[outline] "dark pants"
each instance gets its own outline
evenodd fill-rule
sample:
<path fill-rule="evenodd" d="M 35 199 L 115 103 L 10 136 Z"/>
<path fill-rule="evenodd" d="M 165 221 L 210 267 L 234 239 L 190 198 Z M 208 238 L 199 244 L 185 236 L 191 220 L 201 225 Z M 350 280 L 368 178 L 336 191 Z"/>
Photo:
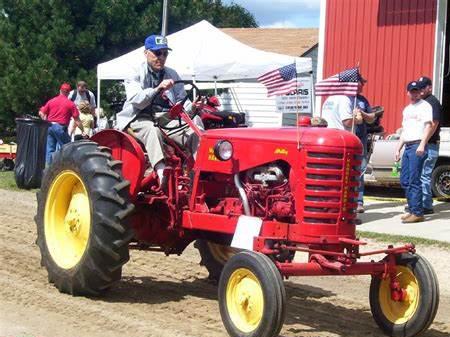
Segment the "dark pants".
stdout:
<path fill-rule="evenodd" d="M 427 146 L 427 157 L 424 163 L 422 173 L 421 179 L 422 183 L 423 203 L 424 209 L 432 209 L 433 207 L 432 190 L 431 186 L 432 178 L 432 174 L 433 170 L 438 158 L 439 154 L 439 146 L 434 143 L 429 143 Z"/>
<path fill-rule="evenodd" d="M 64 144 L 70 142 L 70 137 L 67 131 L 67 126 L 63 126 L 59 124 L 52 124 L 48 129 L 47 141 L 46 158 L 46 165 L 51 164 L 52 158 L 53 153 Z"/>
<path fill-rule="evenodd" d="M 423 201 L 421 177 L 423 167 L 425 160 L 427 157 L 426 150 L 424 155 L 419 156 L 415 153 L 419 145 L 420 144 L 417 143 L 413 144 L 407 144 L 402 157 L 400 182 L 402 187 L 404 188 L 410 213 L 419 216 L 423 216 Z"/>

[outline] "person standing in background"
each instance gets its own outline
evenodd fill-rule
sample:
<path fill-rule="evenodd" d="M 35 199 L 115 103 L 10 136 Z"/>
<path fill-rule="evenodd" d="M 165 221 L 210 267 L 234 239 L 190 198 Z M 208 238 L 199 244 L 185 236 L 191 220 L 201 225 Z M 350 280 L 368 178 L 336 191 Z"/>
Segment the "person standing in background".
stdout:
<path fill-rule="evenodd" d="M 355 96 L 341 95 L 333 95 L 328 97 L 325 101 L 322 108 L 322 116 L 327 122 L 329 128 L 351 131 L 353 122 L 355 125 L 356 134 L 362 143 L 364 152 L 362 157 L 360 183 L 358 190 L 358 200 L 357 213 L 364 213 L 363 201 L 364 189 L 364 175 L 367 165 L 367 124 L 372 124 L 377 116 L 372 112 L 368 100 L 361 94 L 364 86 L 367 81 L 360 75 L 358 75 L 358 88 L 355 105 Z"/>
<path fill-rule="evenodd" d="M 68 132 L 68 128 L 71 118 L 73 118 L 76 125 L 80 125 L 83 135 L 84 131 L 79 118 L 79 111 L 73 102 L 68 99 L 68 96 L 71 89 L 70 84 L 64 82 L 61 86 L 59 95 L 49 100 L 39 111 L 39 116 L 44 120 L 46 120 L 52 124 L 48 129 L 47 136 L 46 165 L 50 165 L 52 160 L 52 156 L 56 149 L 67 143 L 71 140 Z"/>
<path fill-rule="evenodd" d="M 94 131 L 96 133 L 105 129 L 109 128 L 109 125 L 108 120 L 103 109 L 101 108 L 96 108 L 99 118 L 97 122 L 97 126 Z"/>
<path fill-rule="evenodd" d="M 92 92 L 88 90 L 88 86 L 86 82 L 84 81 L 78 81 L 76 90 L 72 90 L 69 94 L 69 99 L 73 102 L 74 102 L 76 106 L 78 106 L 84 101 L 88 101 L 90 105 L 91 109 L 91 113 L 93 117 L 94 121 L 94 127 L 97 127 L 97 117 L 95 113 L 96 103 L 95 97 L 93 93 Z M 68 131 L 72 131 L 74 130 L 70 130 Z"/>
<path fill-rule="evenodd" d="M 94 94 L 90 91 L 88 90 L 88 86 L 86 82 L 84 81 L 78 81 L 76 90 L 74 90 L 70 91 L 69 96 L 68 96 L 71 101 L 75 103 L 75 105 L 79 105 L 84 101 L 88 101 L 90 105 L 91 109 L 91 113 L 94 115 L 95 114 L 96 102 Z"/>
<path fill-rule="evenodd" d="M 367 165 L 367 152 L 368 138 L 367 125 L 373 123 L 377 117 L 376 113 L 372 112 L 372 109 L 368 100 L 361 94 L 363 90 L 364 86 L 367 81 L 361 76 L 360 76 L 358 84 L 358 90 L 356 98 L 356 105 L 354 102 L 355 97 L 351 97 L 352 105 L 355 106 L 355 114 L 362 117 L 362 123 L 356 124 L 355 133 L 360 140 L 363 146 L 363 154 L 361 164 L 361 172 L 359 188 L 358 187 L 357 212 L 360 213 L 364 213 L 364 175 L 366 171 Z"/>
<path fill-rule="evenodd" d="M 92 136 L 93 132 L 94 124 L 94 119 L 91 113 L 91 107 L 88 101 L 83 101 L 78 105 L 78 109 L 80 113 L 79 117 L 81 121 L 81 127 L 80 125 L 75 128 L 75 133 L 74 140 L 86 139 L 91 136 Z"/>
<path fill-rule="evenodd" d="M 430 104 L 432 108 L 432 119 L 431 123 L 432 135 L 428 141 L 427 148 L 427 157 L 424 163 L 421 177 L 423 198 L 423 202 L 424 214 L 434 214 L 431 184 L 431 179 L 433 170 L 439 155 L 440 127 L 442 119 L 442 106 L 437 98 L 432 93 L 432 81 L 427 77 L 420 77 L 417 82 L 421 91 L 421 98 Z"/>
<path fill-rule="evenodd" d="M 407 91 L 410 103 L 403 111 L 402 131 L 395 155 L 396 163 L 400 160 L 401 149 L 405 146 L 405 150 L 402 157 L 402 166 L 400 178 L 400 182 L 405 191 L 409 212 L 405 213 L 401 218 L 403 223 L 414 223 L 424 221 L 421 177 L 423 166 L 427 156 L 426 146 L 433 132 L 431 124 L 433 118 L 431 105 L 420 98 L 420 88 L 417 82 L 413 81 L 407 85 Z"/>

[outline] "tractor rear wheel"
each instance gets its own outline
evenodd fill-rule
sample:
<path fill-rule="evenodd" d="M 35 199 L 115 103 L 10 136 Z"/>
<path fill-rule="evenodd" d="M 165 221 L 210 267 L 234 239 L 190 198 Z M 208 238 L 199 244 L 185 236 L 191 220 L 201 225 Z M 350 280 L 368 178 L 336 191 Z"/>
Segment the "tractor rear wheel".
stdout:
<path fill-rule="evenodd" d="M 248 251 L 243 251 L 233 256 L 226 264 L 220 278 L 218 294 L 220 311 L 223 323 L 231 337 L 271 337 L 278 336 L 284 322 L 286 295 L 282 277 L 272 261 L 264 254 Z"/>
<path fill-rule="evenodd" d="M 55 154 L 53 162 L 45 171 L 40 192 L 38 194 L 38 210 L 36 218 L 37 230 L 37 241 L 42 257 L 41 264 L 46 267 L 49 280 L 62 292 L 78 295 L 98 295 L 120 279 L 122 267 L 129 259 L 128 244 L 133 237 L 133 233 L 127 223 L 127 217 L 135 208 L 129 201 L 128 189 L 130 184 L 121 176 L 121 162 L 112 160 L 109 150 L 89 141 L 81 141 L 68 144 Z"/>
<path fill-rule="evenodd" d="M 401 288 L 406 291 L 406 299 L 397 301 L 391 298 L 390 276 L 384 279 L 378 276 L 373 277 L 370 287 L 370 304 L 372 313 L 375 320 L 379 326 L 387 335 L 397 337 L 410 337 L 415 336 L 428 328 L 432 322 L 437 312 L 439 301 L 439 290 L 438 281 L 433 269 L 429 262 L 422 257 L 416 254 L 402 254 L 397 257 L 397 266 L 396 275 Z"/>
<path fill-rule="evenodd" d="M 213 281 L 217 283 L 219 281 L 223 268 L 227 261 L 240 250 L 233 248 L 229 246 L 218 244 L 207 240 L 199 239 L 194 242 L 194 247 L 197 248 L 201 257 L 200 265 L 204 266 L 208 270 L 209 274 L 208 278 Z"/>

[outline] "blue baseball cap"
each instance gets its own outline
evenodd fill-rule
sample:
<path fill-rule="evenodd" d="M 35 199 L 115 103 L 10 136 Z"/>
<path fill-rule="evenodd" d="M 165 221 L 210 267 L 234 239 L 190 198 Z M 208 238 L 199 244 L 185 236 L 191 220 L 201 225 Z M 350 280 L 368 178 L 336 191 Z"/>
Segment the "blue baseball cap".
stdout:
<path fill-rule="evenodd" d="M 432 85 L 432 80 L 430 78 L 423 76 L 416 81 L 421 89 L 423 89 L 428 86 L 431 85 Z"/>
<path fill-rule="evenodd" d="M 159 35 L 149 35 L 145 40 L 145 49 L 149 50 L 154 51 L 162 49 L 166 49 L 170 50 L 172 49 L 168 47 L 167 42 L 167 38 L 163 36 Z"/>
<path fill-rule="evenodd" d="M 407 91 L 420 90 L 420 87 L 417 81 L 411 81 L 413 82 L 409 82 L 407 86 Z"/>

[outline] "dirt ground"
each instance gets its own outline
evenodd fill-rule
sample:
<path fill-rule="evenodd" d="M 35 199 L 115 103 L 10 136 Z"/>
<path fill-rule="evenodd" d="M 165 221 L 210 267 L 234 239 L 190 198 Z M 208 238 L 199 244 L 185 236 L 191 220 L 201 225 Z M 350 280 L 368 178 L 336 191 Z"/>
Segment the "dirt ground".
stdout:
<path fill-rule="evenodd" d="M 207 273 L 198 263 L 199 257 L 192 245 L 181 257 L 167 257 L 158 253 L 131 251 L 131 261 L 124 267 L 123 279 L 102 298 L 74 297 L 60 293 L 48 283 L 46 271 L 39 265 L 40 253 L 34 242 L 36 237 L 34 219 L 36 206 L 35 195 L 29 192 L 16 192 L 0 190 L 1 209 L 0 220 L 0 337 L 70 337 L 167 336 L 173 337 L 178 336 L 227 336 L 221 321 L 218 307 L 216 286 L 206 281 Z M 383 336 L 372 319 L 368 301 L 369 277 L 312 277 L 308 278 L 295 278 L 285 282 L 288 296 L 287 315 L 281 336 L 317 337 L 325 336 L 368 337 Z M 448 266 L 450 251 L 420 246 L 419 251 L 431 261 L 438 275 L 441 294 L 439 311 L 432 326 L 425 336 L 448 337 L 450 333 L 450 274 Z M 378 248 L 380 244 L 372 242 L 367 249 Z"/>

